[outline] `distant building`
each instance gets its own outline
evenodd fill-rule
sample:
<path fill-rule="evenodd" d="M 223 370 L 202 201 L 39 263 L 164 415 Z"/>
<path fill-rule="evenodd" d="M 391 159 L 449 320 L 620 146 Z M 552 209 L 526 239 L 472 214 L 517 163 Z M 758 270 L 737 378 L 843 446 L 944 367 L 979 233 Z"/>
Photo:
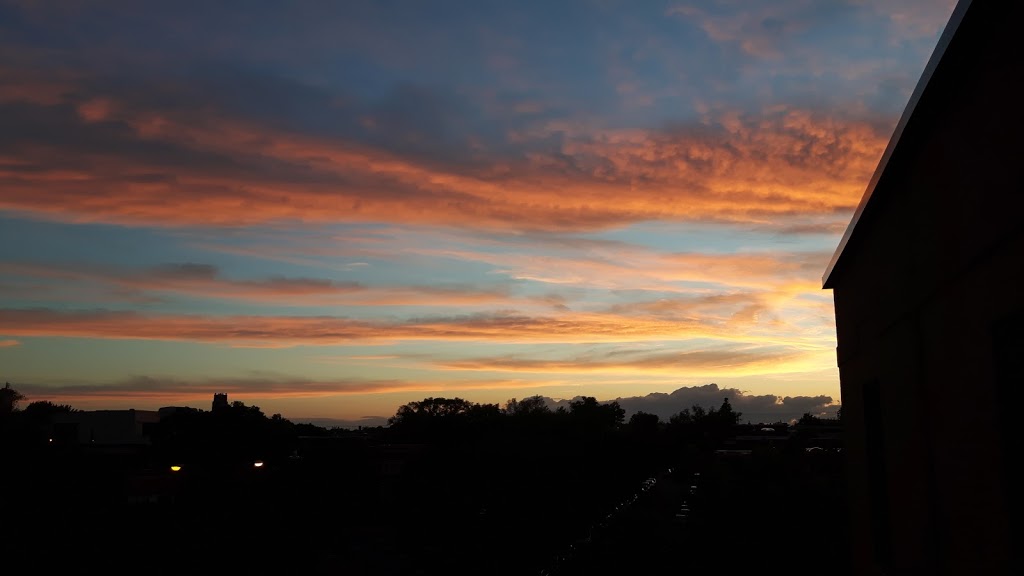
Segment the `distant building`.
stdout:
<path fill-rule="evenodd" d="M 66 444 L 120 445 L 149 445 L 149 438 L 154 426 L 159 423 L 160 417 L 157 411 L 131 410 L 113 410 L 85 411 L 57 414 L 53 415 L 53 436 L 56 441 Z"/>
<path fill-rule="evenodd" d="M 212 410 L 215 411 L 229 407 L 228 398 L 227 393 L 215 393 L 212 404 Z"/>
<path fill-rule="evenodd" d="M 184 412 L 195 411 L 196 409 L 191 408 L 187 407 L 175 406 L 168 406 L 166 407 L 162 407 L 158 409 L 158 413 L 161 420 L 175 414 L 178 414 Z"/>
<path fill-rule="evenodd" d="M 1021 488 L 1011 435 L 1024 386 L 1024 102 L 1024 45 L 1020 38 L 1024 1 L 961 0 L 948 24 L 825 275 L 824 286 L 834 291 L 850 501 L 854 572 L 860 574 L 1008 574 L 1020 569 L 1020 545 L 1012 538 Z"/>

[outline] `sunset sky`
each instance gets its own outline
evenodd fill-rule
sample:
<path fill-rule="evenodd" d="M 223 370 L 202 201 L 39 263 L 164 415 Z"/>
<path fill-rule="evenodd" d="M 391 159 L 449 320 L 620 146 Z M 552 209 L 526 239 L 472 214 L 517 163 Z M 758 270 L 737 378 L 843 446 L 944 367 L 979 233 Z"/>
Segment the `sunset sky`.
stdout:
<path fill-rule="evenodd" d="M 821 276 L 953 7 L 953 0 L 484 1 L 94 1 L 0 0 L 0 376 L 34 400 L 51 399 L 87 409 L 190 405 L 207 408 L 215 390 L 287 417 L 350 420 L 390 416 L 401 403 L 439 394 L 490 403 L 537 394 L 557 399 L 583 395 L 614 399 L 713 383 L 754 396 L 839 398 L 831 292 L 821 290 Z"/>

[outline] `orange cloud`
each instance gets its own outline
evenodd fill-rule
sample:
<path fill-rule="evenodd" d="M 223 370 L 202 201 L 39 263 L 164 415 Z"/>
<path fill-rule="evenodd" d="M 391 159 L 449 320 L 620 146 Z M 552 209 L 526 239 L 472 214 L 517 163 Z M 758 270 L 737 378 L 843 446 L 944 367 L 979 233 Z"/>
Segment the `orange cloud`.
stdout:
<path fill-rule="evenodd" d="M 249 280 L 225 278 L 216 267 L 194 263 L 168 264 L 140 271 L 16 263 L 0 263 L 0 271 L 13 276 L 55 279 L 79 283 L 86 281 L 106 285 L 119 301 L 132 297 L 138 300 L 155 300 L 158 294 L 179 294 L 204 298 L 225 299 L 293 306 L 327 306 L 331 305 L 380 306 L 426 305 L 433 306 L 462 306 L 499 303 L 507 305 L 514 301 L 506 290 L 501 288 L 483 289 L 459 285 L 417 286 L 368 286 L 355 282 L 339 282 L 327 279 L 311 278 L 273 277 Z M 75 284 L 73 293 L 82 294 L 82 285 Z M 61 285 L 50 286 L 51 298 Z M 84 293 L 85 297 L 96 298 L 96 294 Z"/>
<path fill-rule="evenodd" d="M 113 104 L 110 100 L 102 98 L 92 99 L 79 105 L 77 109 L 81 118 L 87 122 L 100 122 L 106 120 L 111 117 Z"/>
<path fill-rule="evenodd" d="M 105 97 L 78 103 L 74 121 L 62 115 L 65 133 L 81 137 L 22 143 L 0 158 L 0 208 L 64 220 L 164 226 L 234 226 L 280 221 L 321 222 L 391 222 L 514 230 L 591 230 L 650 220 L 707 220 L 771 225 L 778 217 L 797 214 L 827 215 L 853 210 L 885 144 L 885 136 L 870 124 L 798 110 L 776 110 L 757 115 L 722 114 L 710 122 L 667 131 L 610 130 L 552 122 L 523 136 L 527 143 L 560 141 L 559 149 L 551 153 L 549 143 L 521 156 L 480 158 L 474 163 L 450 164 L 393 152 L 341 138 L 318 137 L 271 129 L 226 117 L 145 110 Z M 79 149 L 79 140 L 95 144 Z"/>
<path fill-rule="evenodd" d="M 0 340 L 0 348 L 3 348 L 19 346 L 21 344 L 19 341 L 11 339 L 7 339 L 3 340 Z"/>
<path fill-rule="evenodd" d="M 34 401 L 47 400 L 66 402 L 107 400 L 112 401 L 128 400 L 177 402 L 200 401 L 206 402 L 215 392 L 250 398 L 307 398 L 403 392 L 457 392 L 464 391 L 541 388 L 564 383 L 560 381 L 490 379 L 466 381 L 450 380 L 389 380 L 343 379 L 326 381 L 295 378 L 213 378 L 191 381 L 172 378 L 138 377 L 118 382 L 68 385 L 60 384 L 18 384 L 16 388 Z"/>
<path fill-rule="evenodd" d="M 615 244 L 604 247 L 595 244 L 582 254 L 526 254 L 511 252 L 500 253 L 452 249 L 415 248 L 410 250 L 432 257 L 443 256 L 462 260 L 486 262 L 512 278 L 562 285 L 573 285 L 591 288 L 660 290 L 674 292 L 694 292 L 694 287 L 682 287 L 680 283 L 701 283 L 739 289 L 797 292 L 818 292 L 820 271 L 827 263 L 830 254 L 825 252 L 806 252 L 678 253 L 667 253 L 629 245 Z"/>
<path fill-rule="evenodd" d="M 340 317 L 282 316 L 131 316 L 99 311 L 95 323 L 83 312 L 60 313 L 50 310 L 7 310 L 22 317 L 8 322 L 23 331 L 11 335 L 57 335 L 123 339 L 196 340 L 248 347 L 284 347 L 307 345 L 377 344 L 405 340 L 580 343 L 707 338 L 737 342 L 787 343 L 830 349 L 834 344 L 831 304 L 820 293 L 816 278 L 829 254 L 810 252 L 773 252 L 728 254 L 664 253 L 620 242 L 558 239 L 569 247 L 557 256 L 528 256 L 522 251 L 441 251 L 410 248 L 412 252 L 487 262 L 509 277 L 565 285 L 560 293 L 513 297 L 503 289 L 480 290 L 467 287 L 374 287 L 316 279 L 290 278 L 240 280 L 223 277 L 216 268 L 197 264 L 169 265 L 143 270 L 59 268 L 25 264 L 0 264 L 1 273 L 67 281 L 43 286 L 73 285 L 82 302 L 105 302 L 112 296 L 148 301 L 170 293 L 297 306 L 308 305 L 374 306 L 384 304 L 489 306 L 503 311 L 497 313 L 392 321 L 356 321 Z M 611 290 L 599 302 L 586 299 L 586 290 Z M 87 287 L 102 282 L 109 284 L 107 300 Z M 61 295 L 50 290 L 48 300 Z"/>
<path fill-rule="evenodd" d="M 335 346 L 402 341 L 457 341 L 523 343 L 635 342 L 641 341 L 710 338 L 748 343 L 757 342 L 777 343 L 781 339 L 776 335 L 755 333 L 749 323 L 686 318 L 632 317 L 606 313 L 566 312 L 557 316 L 530 316 L 511 313 L 479 314 L 451 317 L 424 318 L 390 322 L 357 320 L 327 316 L 218 316 L 151 314 L 116 311 L 71 311 L 47 309 L 0 309 L 0 322 L 7 334 L 20 337 L 49 336 L 112 339 L 132 339 L 220 343 L 243 347 Z M 785 339 L 788 343 L 819 347 L 823 345 L 810 337 L 791 336 Z"/>
<path fill-rule="evenodd" d="M 435 366 L 442 369 L 455 370 L 544 373 L 664 373 L 691 376 L 739 376 L 752 374 L 782 373 L 802 368 L 799 363 L 811 353 L 804 350 L 777 348 L 734 348 L 663 352 L 651 354 L 608 357 L 583 357 L 560 360 L 533 359 L 508 356 L 502 357 L 436 362 Z"/>

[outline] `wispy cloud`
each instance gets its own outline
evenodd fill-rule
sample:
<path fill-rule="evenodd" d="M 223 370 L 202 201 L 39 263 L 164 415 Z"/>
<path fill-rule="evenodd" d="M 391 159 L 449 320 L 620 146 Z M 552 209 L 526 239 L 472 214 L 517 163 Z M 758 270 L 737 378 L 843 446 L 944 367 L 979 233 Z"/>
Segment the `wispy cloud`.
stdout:
<path fill-rule="evenodd" d="M 670 7 L 667 15 L 693 20 L 714 42 L 736 45 L 744 52 L 752 56 L 774 58 L 782 58 L 782 49 L 796 33 L 806 30 L 812 23 L 817 11 L 811 10 L 815 3 L 808 0 L 791 0 L 784 2 L 777 2 L 762 4 L 753 4 L 743 10 L 721 10 L 721 2 L 717 11 L 690 4 L 683 4 Z"/>
<path fill-rule="evenodd" d="M 722 1 L 701 4 L 683 3 L 670 6 L 666 12 L 669 16 L 691 21 L 701 29 L 715 42 L 736 47 L 751 56 L 766 58 L 793 57 L 799 34 L 831 26 L 836 22 L 855 20 L 870 22 L 878 34 L 896 43 L 935 37 L 947 21 L 958 0 L 851 0 L 827 2 L 816 2 L 812 0 L 783 0 L 777 2 L 740 5 L 732 2 Z"/>
<path fill-rule="evenodd" d="M 550 381 L 530 381 L 491 379 L 482 379 L 469 381 L 433 380 L 344 379 L 322 380 L 268 376 L 213 378 L 190 380 L 171 377 L 138 376 L 118 381 L 86 384 L 34 383 L 17 383 L 16 387 L 33 401 L 50 399 L 65 402 L 104 400 L 167 401 L 207 401 L 215 393 L 224 393 L 245 398 L 311 398 L 403 392 L 444 393 L 515 388 L 537 388 L 552 385 Z"/>
<path fill-rule="evenodd" d="M 718 325 L 698 319 L 664 319 L 656 317 L 633 317 L 604 313 L 567 312 L 554 316 L 530 316 L 513 313 L 496 313 L 410 319 L 403 321 L 369 321 L 327 316 L 220 316 L 153 314 L 104 310 L 74 311 L 47 309 L 0 309 L 0 319 L 6 333 L 13 336 L 57 336 L 108 339 L 132 339 L 205 342 L 258 347 L 327 346 L 421 340 L 448 341 L 562 343 L 587 342 L 625 342 L 714 338 L 745 342 L 774 339 L 745 331 L 743 325 Z"/>
<path fill-rule="evenodd" d="M 804 368 L 799 362 L 808 355 L 808 351 L 776 346 L 731 346 L 704 350 L 659 352 L 621 356 L 596 355 L 554 360 L 510 356 L 435 362 L 436 366 L 443 369 L 495 372 L 574 373 L 654 373 L 685 374 L 689 377 L 702 376 L 740 375 L 791 372 Z"/>
<path fill-rule="evenodd" d="M 21 344 L 18 340 L 8 339 L 0 340 L 0 348 L 6 348 L 18 346 Z"/>
<path fill-rule="evenodd" d="M 743 252 L 737 253 L 663 252 L 646 248 L 621 245 L 603 247 L 597 245 L 584 252 L 528 254 L 509 252 L 486 252 L 463 249 L 412 249 L 429 256 L 444 256 L 464 260 L 485 262 L 513 278 L 559 285 L 572 285 L 611 289 L 642 289 L 675 291 L 690 290 L 679 283 L 705 283 L 738 288 L 769 290 L 787 287 L 794 290 L 815 291 L 821 287 L 818 278 L 830 254 L 823 252 Z"/>
<path fill-rule="evenodd" d="M 887 19 L 893 28 L 893 35 L 894 41 L 898 39 L 930 37 L 936 36 L 947 22 L 951 13 L 957 4 L 957 0 L 851 0 L 852 4 L 862 7 L 877 15 Z"/>
<path fill-rule="evenodd" d="M 192 297 L 234 300 L 290 306 L 315 306 L 338 305 L 365 306 L 468 306 L 484 304 L 510 304 L 515 301 L 506 287 L 480 288 L 457 284 L 418 286 L 368 286 L 358 282 L 313 278 L 275 276 L 257 279 L 238 279 L 226 277 L 216 266 L 193 263 L 173 263 L 140 270 L 132 270 L 107 266 L 61 265 L 48 265 L 33 263 L 0 262 L 0 270 L 12 278 L 19 276 L 34 282 L 44 279 L 59 281 L 92 282 L 109 288 L 108 298 L 122 301 L 129 297 L 139 300 L 155 301 L 167 294 L 187 295 Z M 62 288 L 57 284 L 48 287 L 51 297 Z M 81 293 L 81 284 L 68 288 L 73 293 Z M 95 299 L 97 295 L 89 293 L 88 298 Z"/>

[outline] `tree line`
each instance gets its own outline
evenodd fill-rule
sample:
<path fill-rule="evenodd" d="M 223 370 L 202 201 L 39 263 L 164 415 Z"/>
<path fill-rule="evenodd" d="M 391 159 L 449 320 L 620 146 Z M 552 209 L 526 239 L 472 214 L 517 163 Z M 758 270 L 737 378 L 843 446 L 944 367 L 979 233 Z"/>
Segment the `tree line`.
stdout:
<path fill-rule="evenodd" d="M 655 414 L 639 411 L 626 420 L 625 411 L 616 401 L 602 402 L 588 396 L 574 398 L 569 404 L 552 409 L 544 397 L 535 395 L 521 399 L 512 398 L 502 407 L 497 404 L 477 403 L 460 398 L 430 397 L 402 405 L 388 421 L 388 427 L 376 430 L 388 434 L 390 439 L 423 442 L 449 440 L 458 435 L 514 431 L 520 433 L 591 435 L 598 436 L 621 432 L 642 436 L 653 436 L 666 431 L 669 435 L 720 438 L 738 424 L 741 413 L 734 411 L 726 397 L 718 408 L 696 405 L 673 414 L 666 423 Z M 330 430 L 311 424 L 295 424 L 278 414 L 267 417 L 259 407 L 236 401 L 220 410 L 208 411 L 191 408 L 177 408 L 164 418 L 159 439 L 184 441 L 193 435 L 195 442 L 234 428 L 267 440 L 276 436 L 322 436 L 340 430 Z M 27 398 L 7 383 L 0 391 L 0 416 L 10 429 L 12 422 L 23 430 L 43 427 L 56 415 L 78 412 L 72 405 L 36 400 L 20 410 L 19 405 Z M 812 422 L 813 418 L 808 413 L 800 422 Z"/>
<path fill-rule="evenodd" d="M 504 405 L 474 403 L 461 398 L 430 398 L 402 405 L 388 421 L 388 431 L 398 439 L 429 441 L 456 440 L 460 437 L 474 437 L 497 433 L 560 435 L 597 438 L 618 433 L 651 438 L 661 434 L 692 439 L 720 440 L 730 434 L 742 415 L 733 409 L 726 397 L 720 406 L 707 408 L 697 405 L 674 414 L 665 423 L 655 414 L 637 411 L 626 421 L 625 411 L 616 401 L 600 402 L 594 397 L 579 397 L 570 401 L 568 405 L 552 409 L 544 397 L 536 395 L 521 399 L 512 398 Z"/>

